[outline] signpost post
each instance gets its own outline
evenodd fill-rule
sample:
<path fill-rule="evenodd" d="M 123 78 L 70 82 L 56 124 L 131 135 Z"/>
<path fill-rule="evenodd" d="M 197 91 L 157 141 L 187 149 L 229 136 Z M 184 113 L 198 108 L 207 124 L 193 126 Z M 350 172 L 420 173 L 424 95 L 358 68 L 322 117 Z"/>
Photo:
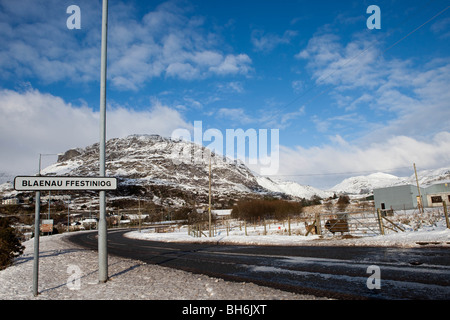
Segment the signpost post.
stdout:
<path fill-rule="evenodd" d="M 38 296 L 38 280 L 39 258 L 39 244 L 40 222 L 40 191 L 36 191 L 35 206 L 35 215 L 34 238 L 34 249 L 33 272 L 33 292 L 34 296 Z"/>
<path fill-rule="evenodd" d="M 33 292 L 34 296 L 38 296 L 38 280 L 39 258 L 39 237 L 41 229 L 40 228 L 40 195 L 41 191 L 66 190 L 90 190 L 99 191 L 104 193 L 108 190 L 117 190 L 117 179 L 108 177 L 79 177 L 57 176 L 17 176 L 14 180 L 14 188 L 18 191 L 36 191 L 35 208 L 34 251 L 33 274 Z M 50 220 L 43 220 L 43 227 L 50 224 Z M 48 232 L 44 228 L 42 232 Z M 51 224 L 53 228 L 53 220 Z"/>

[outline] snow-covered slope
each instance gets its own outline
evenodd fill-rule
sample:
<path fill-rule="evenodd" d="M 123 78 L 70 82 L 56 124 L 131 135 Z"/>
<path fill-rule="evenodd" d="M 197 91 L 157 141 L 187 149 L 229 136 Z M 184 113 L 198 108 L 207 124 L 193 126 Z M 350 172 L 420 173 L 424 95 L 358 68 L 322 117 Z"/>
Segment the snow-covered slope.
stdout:
<path fill-rule="evenodd" d="M 7 182 L 12 182 L 14 179 L 15 175 L 11 173 L 1 172 L 0 173 L 0 184 L 9 183 Z"/>
<path fill-rule="evenodd" d="M 408 184 L 416 185 L 415 173 L 408 177 L 398 177 L 394 175 L 379 172 L 364 176 L 357 176 L 346 179 L 332 188 L 331 190 L 337 193 L 358 194 L 366 194 L 371 193 L 373 189 Z M 424 187 L 436 183 L 445 182 L 450 181 L 450 168 L 441 168 L 439 169 L 418 171 L 418 178 L 420 186 Z"/>
<path fill-rule="evenodd" d="M 121 178 L 121 184 L 136 185 L 145 187 L 157 185 L 172 190 L 178 189 L 185 195 L 208 194 L 209 180 L 209 150 L 185 141 L 176 141 L 156 135 L 132 135 L 125 138 L 116 138 L 106 142 L 106 175 Z M 220 195 L 229 195 L 233 194 L 259 192 L 264 191 L 258 183 L 250 170 L 241 163 L 212 156 L 212 175 L 213 193 Z M 83 149 L 81 148 L 69 150 L 59 158 L 58 162 L 42 170 L 42 174 L 51 175 L 93 176 L 98 174 L 99 170 L 98 165 L 98 144 L 94 144 Z"/>
<path fill-rule="evenodd" d="M 398 177 L 394 175 L 379 172 L 364 176 L 358 176 L 345 179 L 340 183 L 331 189 L 337 193 L 360 194 L 365 194 L 370 193 L 374 189 L 384 187 L 397 185 L 406 183 L 406 178 Z"/>
<path fill-rule="evenodd" d="M 333 192 L 329 191 L 325 191 L 309 186 L 301 185 L 295 182 L 289 181 L 274 180 L 266 177 L 257 177 L 257 182 L 263 187 L 271 191 L 290 195 L 296 197 L 309 199 L 316 195 L 322 198 L 326 198 L 332 196 Z"/>
<path fill-rule="evenodd" d="M 162 196 L 153 191 L 156 187 L 171 191 L 169 196 L 173 196 L 177 190 L 184 194 L 179 197 L 196 199 L 207 196 L 209 187 L 209 150 L 190 142 L 174 140 L 155 135 L 132 135 L 125 138 L 108 140 L 106 144 L 106 170 L 108 176 L 114 176 L 121 179 L 121 184 L 136 185 L 144 187 L 158 197 Z M 248 195 L 258 195 L 270 193 L 283 194 L 288 196 L 308 199 L 315 195 L 323 197 L 329 195 L 329 193 L 293 182 L 275 181 L 268 178 L 257 176 L 241 162 L 213 155 L 212 160 L 212 194 L 218 197 L 238 197 Z M 64 155 L 59 157 L 58 162 L 42 170 L 43 175 L 53 175 L 91 176 L 98 174 L 98 143 L 84 148 L 68 150 Z"/>
<path fill-rule="evenodd" d="M 422 170 L 418 172 L 418 176 L 419 184 L 422 186 L 427 186 L 436 183 L 446 182 L 450 182 L 450 168 L 438 168 L 440 169 L 426 170 Z M 411 176 L 407 178 L 407 183 L 412 184 L 416 184 L 415 175 Z"/>

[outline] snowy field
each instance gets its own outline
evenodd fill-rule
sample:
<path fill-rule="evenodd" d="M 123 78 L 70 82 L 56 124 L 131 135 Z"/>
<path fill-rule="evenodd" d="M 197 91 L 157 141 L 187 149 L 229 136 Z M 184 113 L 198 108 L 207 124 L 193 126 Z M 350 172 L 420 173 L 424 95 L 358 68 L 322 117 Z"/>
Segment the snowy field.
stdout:
<path fill-rule="evenodd" d="M 247 227 L 247 235 L 245 235 L 244 226 L 235 226 L 227 232 L 226 228 L 218 229 L 213 237 L 194 237 L 188 234 L 188 230 L 186 226 L 174 229 L 174 232 L 161 233 L 157 233 L 152 229 L 141 229 L 141 231 L 131 231 L 124 235 L 130 238 L 159 241 L 172 242 L 209 242 L 225 244 L 274 245 L 310 245 L 314 246 L 321 245 L 331 246 L 333 245 L 342 246 L 384 246 L 407 247 L 419 247 L 425 244 L 447 246 L 450 248 L 450 229 L 447 229 L 444 217 L 434 222 L 424 222 L 418 227 L 416 221 L 410 221 L 411 225 L 399 223 L 404 229 L 404 232 L 396 232 L 386 229 L 385 235 L 369 236 L 362 236 L 350 238 L 337 234 L 333 236 L 303 235 L 294 235 L 297 233 L 305 234 L 304 226 L 300 230 L 294 225 L 291 226 L 291 235 L 289 236 L 286 230 L 287 224 L 275 223 L 266 226 L 266 235 L 264 235 L 264 227 L 260 226 L 256 227 Z M 203 233 L 208 236 L 208 230 L 204 230 Z"/>
<path fill-rule="evenodd" d="M 450 229 L 437 227 L 429 231 L 424 230 L 420 231 L 391 234 L 383 236 L 365 237 L 347 239 L 338 235 L 332 238 L 322 238 L 316 235 L 306 237 L 302 236 L 270 235 L 252 235 L 248 236 L 242 235 L 218 235 L 210 238 L 208 237 L 194 238 L 190 236 L 182 229 L 178 232 L 168 233 L 155 233 L 150 230 L 135 231 L 127 233 L 125 236 L 136 239 L 149 240 L 172 242 L 209 242 L 226 244 L 271 245 L 308 245 L 315 246 L 319 245 L 330 246 L 384 246 L 407 247 L 419 247 L 426 244 L 448 246 L 450 249 Z"/>

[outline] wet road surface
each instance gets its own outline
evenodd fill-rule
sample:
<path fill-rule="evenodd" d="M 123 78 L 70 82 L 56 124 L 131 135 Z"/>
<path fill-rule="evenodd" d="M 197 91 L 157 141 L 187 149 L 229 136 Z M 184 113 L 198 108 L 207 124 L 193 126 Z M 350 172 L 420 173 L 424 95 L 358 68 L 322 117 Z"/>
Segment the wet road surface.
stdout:
<path fill-rule="evenodd" d="M 122 235 L 130 230 L 109 230 L 108 235 L 108 254 L 139 260 L 151 264 L 156 264 L 234 281 L 245 281 L 293 292 L 340 299 L 395 299 L 450 300 L 450 249 L 441 247 L 401 248 L 372 247 L 280 246 L 236 245 L 181 243 L 170 243 L 131 239 Z M 74 243 L 97 250 L 97 232 L 88 233 L 74 233 L 69 239 Z"/>

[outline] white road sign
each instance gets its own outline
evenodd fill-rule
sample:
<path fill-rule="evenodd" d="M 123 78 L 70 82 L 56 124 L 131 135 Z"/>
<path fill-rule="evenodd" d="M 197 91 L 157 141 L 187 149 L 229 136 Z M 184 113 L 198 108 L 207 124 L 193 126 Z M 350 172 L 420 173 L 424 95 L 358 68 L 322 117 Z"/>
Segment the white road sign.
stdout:
<path fill-rule="evenodd" d="M 78 177 L 56 176 L 16 176 L 14 182 L 14 189 L 18 191 L 42 191 L 65 190 L 117 190 L 117 178 L 101 177 Z"/>

